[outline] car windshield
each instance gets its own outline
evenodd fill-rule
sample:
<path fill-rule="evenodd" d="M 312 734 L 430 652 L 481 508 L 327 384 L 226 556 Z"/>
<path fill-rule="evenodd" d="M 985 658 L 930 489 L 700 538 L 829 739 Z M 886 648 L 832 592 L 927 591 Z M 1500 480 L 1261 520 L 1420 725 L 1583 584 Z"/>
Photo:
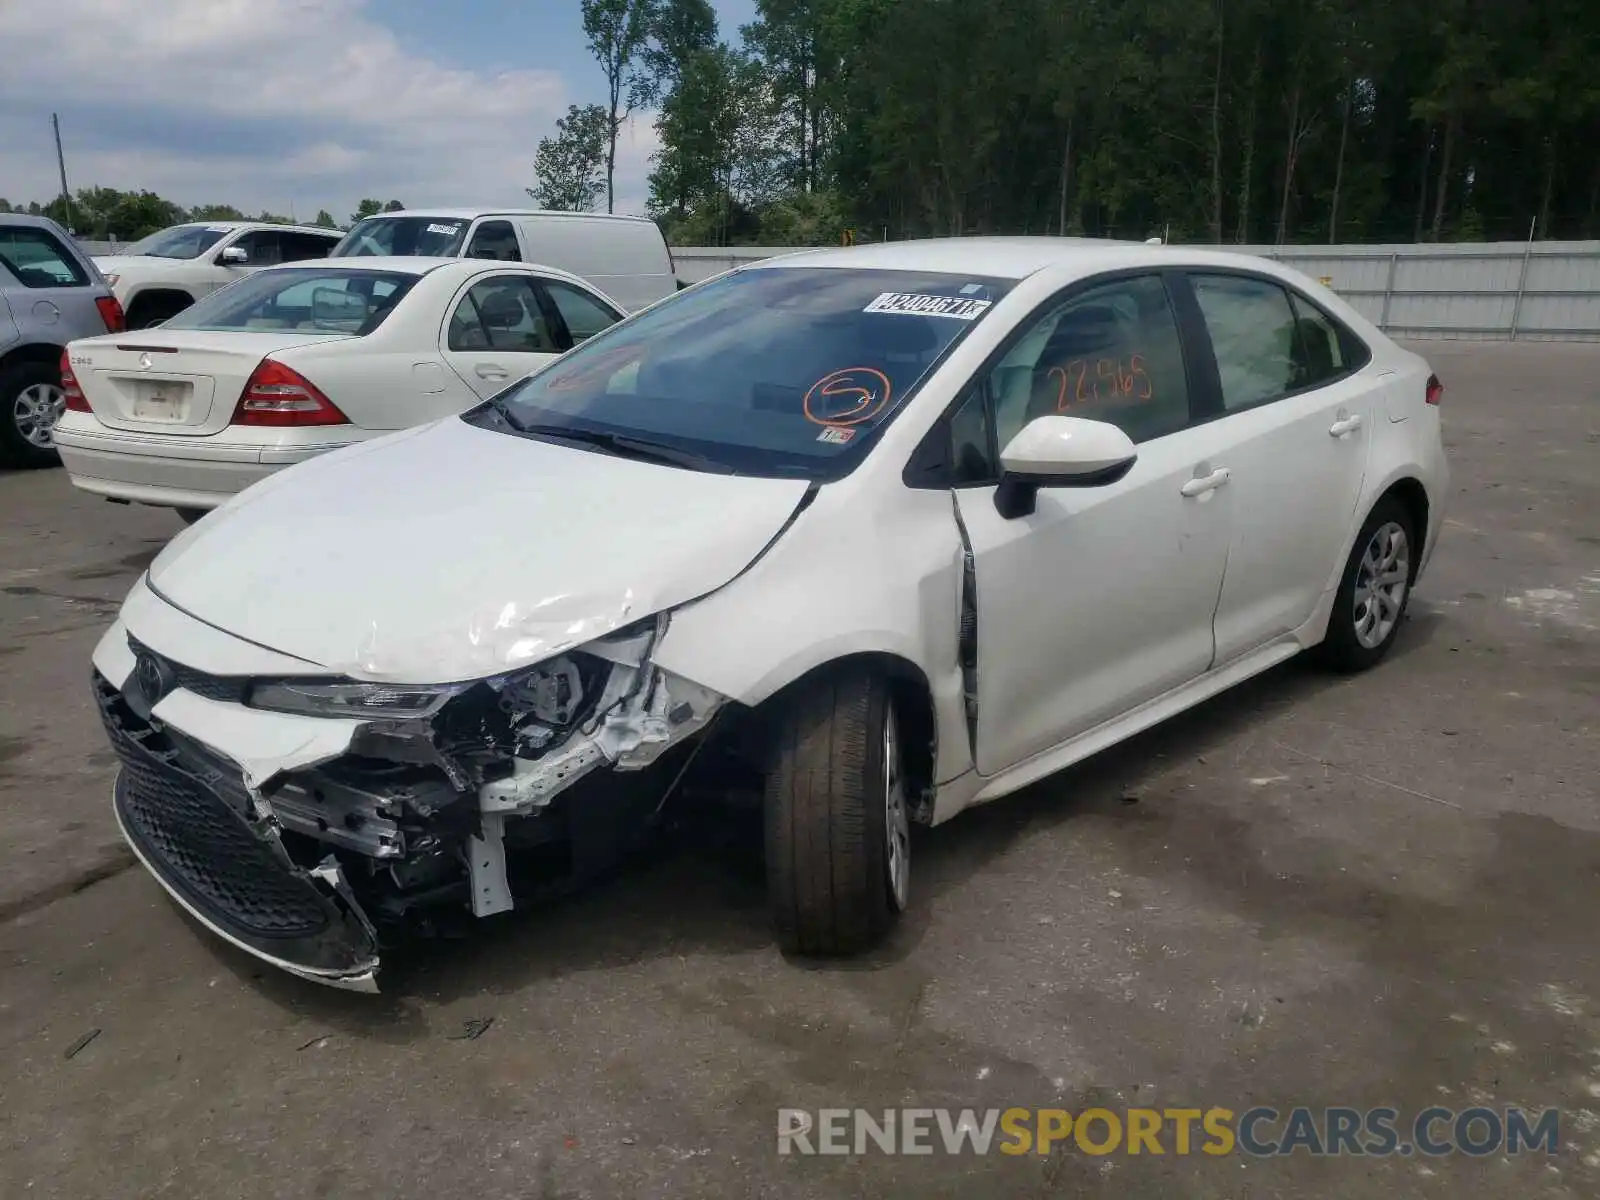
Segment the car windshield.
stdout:
<path fill-rule="evenodd" d="M 1011 281 L 961 275 L 862 269 L 782 267 L 748 269 L 681 293 L 585 343 L 561 359 L 466 416 L 487 427 L 590 443 L 662 446 L 736 473 L 834 479 L 849 472 L 943 354 L 966 334 L 1011 287 Z"/>
<path fill-rule="evenodd" d="M 418 279 L 414 274 L 343 269 L 287 269 L 260 271 L 216 291 L 162 324 L 163 329 L 226 331 L 368 334 L 377 328 Z"/>
<path fill-rule="evenodd" d="M 159 257 L 174 259 L 192 259 L 198 257 L 231 231 L 228 227 L 210 226 L 202 224 L 173 226 L 157 232 L 134 244 L 124 252 L 130 255 Z"/>
<path fill-rule="evenodd" d="M 470 221 L 460 218 L 393 216 L 378 216 L 365 219 L 355 224 L 332 252 L 331 257 L 372 256 L 456 257 Z"/>

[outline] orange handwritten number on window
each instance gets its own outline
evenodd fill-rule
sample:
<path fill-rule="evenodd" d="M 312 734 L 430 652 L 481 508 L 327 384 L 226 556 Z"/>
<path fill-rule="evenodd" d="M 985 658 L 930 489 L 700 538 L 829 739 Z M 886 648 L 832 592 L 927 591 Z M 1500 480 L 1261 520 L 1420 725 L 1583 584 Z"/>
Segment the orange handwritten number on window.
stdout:
<path fill-rule="evenodd" d="M 1135 354 L 1131 356 L 1131 379 L 1141 381 L 1144 389 L 1136 394 L 1139 400 L 1149 400 L 1153 398 L 1153 385 L 1147 373 L 1145 372 L 1141 355 Z"/>
<path fill-rule="evenodd" d="M 1084 404 L 1091 400 L 1103 400 L 1130 396 L 1141 401 L 1152 400 L 1154 392 L 1153 384 L 1145 368 L 1142 355 L 1133 354 L 1128 362 L 1126 371 L 1121 359 L 1099 359 L 1096 363 L 1096 381 L 1087 381 L 1087 360 L 1072 360 L 1064 365 L 1051 368 L 1048 374 L 1057 384 L 1057 412 L 1067 412 L 1073 404 Z M 1069 400 L 1069 384 L 1072 394 Z"/>
<path fill-rule="evenodd" d="M 1056 408 L 1057 413 L 1065 412 L 1068 406 L 1066 394 L 1067 386 L 1067 373 L 1065 368 L 1058 366 L 1050 368 L 1048 376 L 1053 379 L 1059 375 L 1058 388 L 1058 396 Z"/>
<path fill-rule="evenodd" d="M 1101 393 L 1101 383 L 1109 384 L 1110 397 L 1114 398 L 1121 392 L 1120 381 L 1120 365 L 1116 360 L 1100 359 L 1097 363 L 1097 380 L 1094 385 L 1094 398 L 1098 401 L 1104 399 Z"/>
<path fill-rule="evenodd" d="M 1092 397 L 1085 392 L 1086 361 L 1081 360 L 1071 360 L 1066 365 L 1050 368 L 1049 375 L 1053 378 L 1059 375 L 1057 412 L 1067 412 L 1072 403 L 1081 404 L 1085 403 Z M 1076 378 L 1071 401 L 1068 397 L 1069 378 L 1076 371 Z"/>

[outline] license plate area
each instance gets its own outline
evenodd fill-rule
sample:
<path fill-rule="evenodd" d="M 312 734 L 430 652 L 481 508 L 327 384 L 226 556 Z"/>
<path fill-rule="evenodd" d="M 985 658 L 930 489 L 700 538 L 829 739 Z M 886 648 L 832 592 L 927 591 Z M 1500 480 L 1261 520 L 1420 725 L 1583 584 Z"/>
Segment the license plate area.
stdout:
<path fill-rule="evenodd" d="M 164 423 L 182 423 L 187 419 L 192 393 L 192 384 L 185 382 L 153 380 L 142 380 L 133 384 L 132 417 L 137 420 Z"/>

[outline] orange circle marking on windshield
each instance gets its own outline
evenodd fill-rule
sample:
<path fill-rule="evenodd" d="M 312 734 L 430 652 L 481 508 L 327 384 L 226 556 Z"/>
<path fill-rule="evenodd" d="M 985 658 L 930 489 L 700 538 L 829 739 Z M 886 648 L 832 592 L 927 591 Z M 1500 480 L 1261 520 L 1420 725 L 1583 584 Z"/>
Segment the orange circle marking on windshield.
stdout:
<path fill-rule="evenodd" d="M 817 381 L 806 394 L 803 407 L 804 415 L 813 422 L 823 426 L 845 427 L 864 423 L 882 411 L 891 396 L 892 386 L 885 373 L 872 368 L 854 367 L 834 371 Z M 831 407 L 847 403 L 853 404 L 839 412 L 828 412 Z"/>

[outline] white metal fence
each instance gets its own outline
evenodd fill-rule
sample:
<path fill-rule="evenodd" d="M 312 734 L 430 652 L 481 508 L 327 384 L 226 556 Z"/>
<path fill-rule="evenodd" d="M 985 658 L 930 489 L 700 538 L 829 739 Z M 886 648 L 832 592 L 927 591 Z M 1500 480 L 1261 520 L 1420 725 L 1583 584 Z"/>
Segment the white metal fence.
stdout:
<path fill-rule="evenodd" d="M 1409 244 L 1362 246 L 1226 246 L 1221 249 L 1274 258 L 1328 284 L 1371 321 L 1396 336 L 1484 339 L 1600 341 L 1600 242 L 1574 242 Z M 745 263 L 801 251 L 794 247 L 673 247 L 678 277 L 693 283 Z M 114 253 L 116 244 L 82 242 L 92 254 Z"/>
<path fill-rule="evenodd" d="M 1484 339 L 1600 341 L 1600 242 L 1543 242 L 1349 246 L 1226 246 L 1221 249 L 1273 258 L 1329 285 L 1372 322 L 1396 336 Z M 674 247 L 679 276 L 692 283 L 748 262 L 796 252 L 796 248 L 744 247 Z"/>

